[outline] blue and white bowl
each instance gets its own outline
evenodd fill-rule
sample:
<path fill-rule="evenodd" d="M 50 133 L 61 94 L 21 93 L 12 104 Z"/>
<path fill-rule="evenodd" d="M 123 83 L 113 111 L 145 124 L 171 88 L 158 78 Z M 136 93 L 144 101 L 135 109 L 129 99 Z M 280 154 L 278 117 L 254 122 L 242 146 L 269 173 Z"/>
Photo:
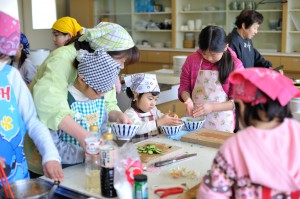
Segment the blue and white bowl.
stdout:
<path fill-rule="evenodd" d="M 176 135 L 179 133 L 183 126 L 183 124 L 176 126 L 160 126 L 161 129 L 163 133 L 167 135 L 167 136 L 171 136 Z"/>
<path fill-rule="evenodd" d="M 112 123 L 111 126 L 110 124 L 113 134 L 115 134 L 119 141 L 120 140 L 128 140 L 135 136 L 139 128 L 139 125 L 125 124 Z"/>
<path fill-rule="evenodd" d="M 190 117 L 185 117 L 181 118 L 181 119 L 185 126 L 188 131 L 194 131 L 199 129 L 203 127 L 205 120 L 205 119 L 197 117 L 196 118 Z"/>

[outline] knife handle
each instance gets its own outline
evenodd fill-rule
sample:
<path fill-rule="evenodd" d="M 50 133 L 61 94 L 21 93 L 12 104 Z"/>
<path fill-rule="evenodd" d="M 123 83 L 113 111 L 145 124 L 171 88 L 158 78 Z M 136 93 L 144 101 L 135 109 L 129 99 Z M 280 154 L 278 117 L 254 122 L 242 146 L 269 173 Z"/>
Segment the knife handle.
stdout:
<path fill-rule="evenodd" d="M 175 160 L 168 160 L 164 161 L 157 162 L 153 165 L 156 167 L 159 167 L 174 163 L 177 161 Z"/>

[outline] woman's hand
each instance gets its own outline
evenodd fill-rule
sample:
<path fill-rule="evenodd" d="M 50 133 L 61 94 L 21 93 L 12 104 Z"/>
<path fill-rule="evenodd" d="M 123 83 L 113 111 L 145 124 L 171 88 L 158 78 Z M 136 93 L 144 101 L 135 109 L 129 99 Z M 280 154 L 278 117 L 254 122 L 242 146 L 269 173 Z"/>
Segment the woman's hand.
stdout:
<path fill-rule="evenodd" d="M 170 113 L 168 113 L 166 114 L 160 118 L 158 119 L 157 120 L 157 126 L 164 126 L 162 125 L 174 126 L 181 125 L 182 123 L 179 117 L 175 114 L 174 116 L 170 116 Z"/>
<path fill-rule="evenodd" d="M 56 181 L 60 181 L 61 183 L 64 179 L 64 177 L 61 165 L 58 161 L 51 160 L 53 161 L 50 161 L 46 162 L 43 166 L 44 175 L 49 178 L 54 179 Z"/>
<path fill-rule="evenodd" d="M 194 104 L 191 98 L 189 98 L 183 103 L 185 104 L 188 115 L 191 116 L 193 115 Z"/>
<path fill-rule="evenodd" d="M 5 168 L 5 162 L 6 160 L 5 159 L 0 157 L 0 166 L 4 168 Z"/>
<path fill-rule="evenodd" d="M 213 104 L 205 103 L 203 104 L 196 105 L 195 109 L 193 110 L 192 115 L 194 117 L 203 116 L 208 114 L 212 112 L 213 112 Z"/>

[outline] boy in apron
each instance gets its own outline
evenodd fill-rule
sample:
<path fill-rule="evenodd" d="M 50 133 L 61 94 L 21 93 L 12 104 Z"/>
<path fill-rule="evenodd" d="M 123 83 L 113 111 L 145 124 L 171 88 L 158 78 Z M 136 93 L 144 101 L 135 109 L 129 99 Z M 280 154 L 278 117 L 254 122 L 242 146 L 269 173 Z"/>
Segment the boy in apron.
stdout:
<path fill-rule="evenodd" d="M 1 148 L 0 153 L 0 166 L 4 168 L 9 182 L 12 182 L 23 179 L 29 179 L 29 174 L 27 164 L 27 159 L 25 156 L 23 147 L 25 134 L 28 134 L 36 145 L 42 157 L 42 164 L 45 175 L 56 180 L 63 181 L 63 174 L 60 162 L 60 157 L 51 137 L 49 131 L 46 126 L 42 124 L 38 118 L 34 104 L 30 93 L 18 70 L 7 64 L 11 61 L 9 56 L 14 56 L 19 47 L 20 39 L 20 34 L 19 21 L 13 18 L 5 13 L 0 11 L 0 24 L 1 28 L 0 35 L 0 108 L 0 144 Z"/>
<path fill-rule="evenodd" d="M 102 49 L 100 49 L 92 53 L 82 50 L 77 51 L 78 71 L 78 76 L 74 83 L 68 87 L 68 100 L 70 107 L 75 112 L 73 119 L 80 125 L 89 131 L 90 126 L 98 126 L 100 130 L 99 135 L 108 131 L 107 129 L 108 117 L 106 109 L 104 105 L 104 94 L 112 89 L 120 69 L 120 64 L 116 61 Z M 76 139 L 65 132 L 59 130 L 56 132 L 51 130 L 53 138 L 62 160 L 63 167 L 74 164 L 82 163 L 84 159 L 84 150 Z"/>

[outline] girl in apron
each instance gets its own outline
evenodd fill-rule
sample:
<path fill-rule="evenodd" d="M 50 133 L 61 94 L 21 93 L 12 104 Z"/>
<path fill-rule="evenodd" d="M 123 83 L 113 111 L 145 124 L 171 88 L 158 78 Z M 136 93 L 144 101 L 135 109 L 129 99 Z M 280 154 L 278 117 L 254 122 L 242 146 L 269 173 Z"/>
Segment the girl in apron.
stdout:
<path fill-rule="evenodd" d="M 156 107 L 156 103 L 160 90 L 159 86 L 156 79 L 156 75 L 152 74 L 140 73 L 125 77 L 125 83 L 127 88 L 126 93 L 128 97 L 132 99 L 131 107 L 125 111 L 125 112 L 134 124 L 140 126 L 138 132 L 133 138 L 133 142 L 137 142 L 158 135 L 158 126 L 167 125 L 177 126 L 181 124 L 181 122 L 177 115 L 165 114 L 161 113 Z"/>
<path fill-rule="evenodd" d="M 205 122 L 204 127 L 209 129 L 229 132 L 233 132 L 235 126 L 234 111 L 234 104 L 230 97 L 231 91 L 228 79 L 229 74 L 235 70 L 244 68 L 241 62 L 237 57 L 235 53 L 229 48 L 226 42 L 226 33 L 222 28 L 215 26 L 208 26 L 202 30 L 199 36 L 199 50 L 187 57 L 187 59 L 183 65 L 180 80 L 179 95 L 179 99 L 185 103 L 186 105 L 188 115 L 195 117 L 205 117 Z"/>
<path fill-rule="evenodd" d="M 292 98 L 300 97 L 300 90 L 295 87 L 292 80 L 273 70 L 257 67 L 233 72 L 228 78 L 233 88 L 233 96 L 239 107 L 239 111 L 240 115 L 239 120 L 244 128 L 225 142 L 216 155 L 212 163 L 211 170 L 203 177 L 197 198 L 205 199 L 216 198 L 275 199 L 280 198 L 300 199 L 300 160 L 299 156 L 300 146 L 300 123 L 292 118 L 289 102 Z"/>

